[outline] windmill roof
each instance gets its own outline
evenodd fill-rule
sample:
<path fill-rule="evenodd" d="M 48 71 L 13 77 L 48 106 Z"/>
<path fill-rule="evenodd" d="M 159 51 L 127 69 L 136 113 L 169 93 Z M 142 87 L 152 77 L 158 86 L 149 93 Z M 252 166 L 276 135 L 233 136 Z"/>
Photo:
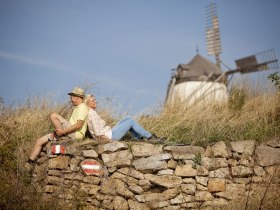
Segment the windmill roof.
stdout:
<path fill-rule="evenodd" d="M 198 54 L 187 64 L 179 64 L 177 70 L 185 70 L 184 74 L 184 77 L 191 78 L 197 78 L 201 76 L 207 76 L 212 73 L 216 76 L 217 76 L 223 73 L 222 72 L 220 68 L 209 60 L 205 58 Z"/>

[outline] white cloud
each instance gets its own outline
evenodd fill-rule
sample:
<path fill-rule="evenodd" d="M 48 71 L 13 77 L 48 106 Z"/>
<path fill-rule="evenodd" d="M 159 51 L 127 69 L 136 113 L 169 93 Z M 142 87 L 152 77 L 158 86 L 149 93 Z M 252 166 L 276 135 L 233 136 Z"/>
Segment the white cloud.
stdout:
<path fill-rule="evenodd" d="M 5 59 L 11 60 L 13 61 L 20 62 L 28 64 L 40 66 L 49 68 L 59 70 L 66 71 L 70 72 L 69 71 L 73 72 L 73 70 L 65 66 L 56 64 L 54 63 L 48 62 L 50 61 L 36 59 L 23 56 L 18 54 L 6 52 L 0 51 L 0 58 Z"/>

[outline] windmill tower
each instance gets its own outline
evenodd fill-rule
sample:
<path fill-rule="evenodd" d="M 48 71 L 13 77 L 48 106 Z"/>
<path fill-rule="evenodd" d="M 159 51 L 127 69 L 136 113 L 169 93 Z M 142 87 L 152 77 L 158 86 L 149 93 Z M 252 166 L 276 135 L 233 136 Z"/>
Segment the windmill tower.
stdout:
<path fill-rule="evenodd" d="M 165 103 L 175 103 L 179 101 L 187 105 L 195 105 L 200 102 L 204 104 L 215 102 L 226 102 L 228 98 L 227 88 L 228 82 L 228 76 L 237 73 L 244 74 L 259 71 L 274 69 L 278 69 L 278 61 L 276 58 L 274 50 L 269 50 L 235 60 L 236 66 L 235 70 L 229 69 L 225 72 L 222 71 L 221 66 L 223 63 L 220 57 L 221 52 L 222 52 L 217 8 L 215 4 L 212 3 L 206 7 L 206 38 L 208 55 L 212 55 L 215 56 L 216 64 L 198 54 L 187 64 L 179 64 L 176 69 L 173 69 L 167 91 L 166 99 Z"/>

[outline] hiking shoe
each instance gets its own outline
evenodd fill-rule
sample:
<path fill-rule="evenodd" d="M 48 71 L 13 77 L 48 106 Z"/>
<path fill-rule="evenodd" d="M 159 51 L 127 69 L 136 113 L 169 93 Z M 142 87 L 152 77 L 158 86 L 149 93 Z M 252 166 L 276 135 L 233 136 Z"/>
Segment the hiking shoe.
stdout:
<path fill-rule="evenodd" d="M 158 137 L 154 134 L 152 134 L 152 135 L 149 139 L 148 137 L 148 142 L 153 143 L 164 144 L 166 139 L 162 137 Z"/>

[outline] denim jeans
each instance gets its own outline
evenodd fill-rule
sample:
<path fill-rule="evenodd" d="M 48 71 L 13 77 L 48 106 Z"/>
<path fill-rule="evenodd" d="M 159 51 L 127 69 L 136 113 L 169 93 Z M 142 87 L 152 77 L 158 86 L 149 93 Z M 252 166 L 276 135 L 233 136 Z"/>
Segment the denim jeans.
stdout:
<path fill-rule="evenodd" d="M 131 132 L 131 133 L 135 139 L 138 139 L 142 137 L 147 138 L 151 137 L 152 135 L 137 123 L 135 120 L 128 116 L 129 117 L 126 117 L 116 124 L 112 129 L 112 140 L 119 140 L 123 137 L 125 136 L 125 135 L 128 131 Z"/>

